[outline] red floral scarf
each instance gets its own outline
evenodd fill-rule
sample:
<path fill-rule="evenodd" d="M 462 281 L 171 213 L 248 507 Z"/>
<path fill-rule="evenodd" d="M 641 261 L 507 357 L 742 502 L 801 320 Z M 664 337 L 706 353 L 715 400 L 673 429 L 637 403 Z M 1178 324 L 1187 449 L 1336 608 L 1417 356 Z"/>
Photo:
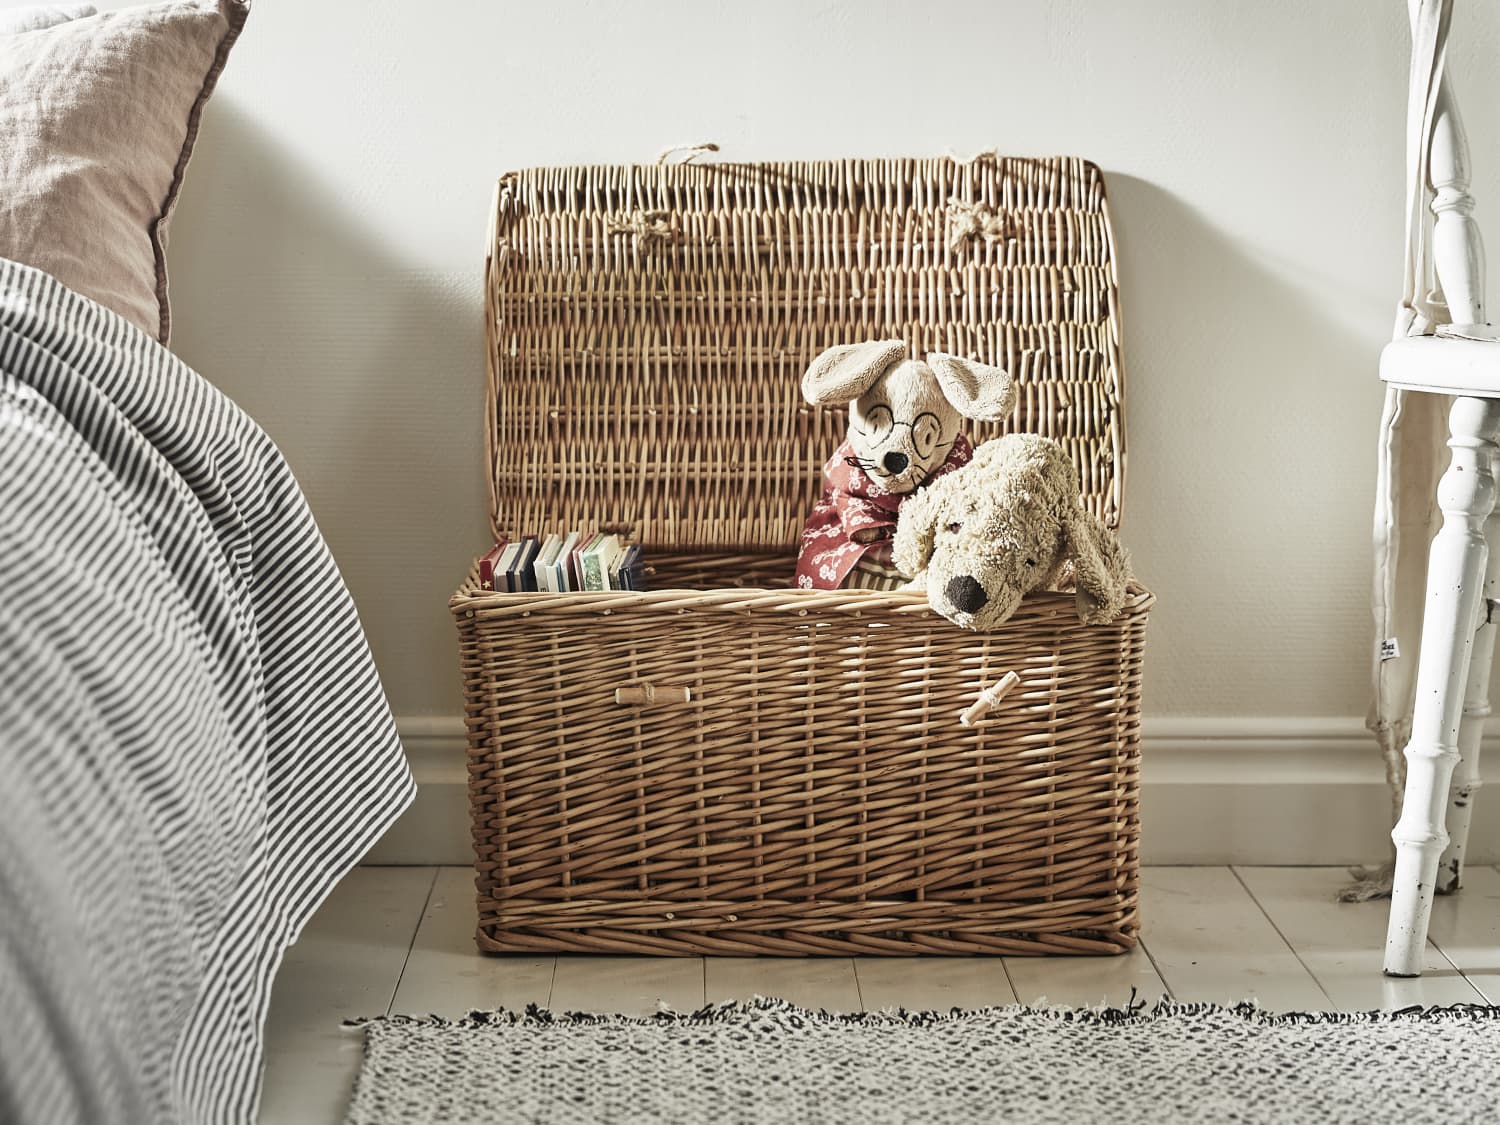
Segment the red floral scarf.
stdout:
<path fill-rule="evenodd" d="M 802 531 L 795 586 L 805 589 L 837 589 L 860 558 L 871 549 L 888 543 L 894 534 L 901 504 L 913 493 L 891 493 L 856 465 L 851 444 L 845 441 L 824 466 L 825 485 L 821 501 L 815 506 Z M 974 447 L 964 434 L 959 434 L 946 460 L 928 477 L 929 482 L 970 462 Z"/>

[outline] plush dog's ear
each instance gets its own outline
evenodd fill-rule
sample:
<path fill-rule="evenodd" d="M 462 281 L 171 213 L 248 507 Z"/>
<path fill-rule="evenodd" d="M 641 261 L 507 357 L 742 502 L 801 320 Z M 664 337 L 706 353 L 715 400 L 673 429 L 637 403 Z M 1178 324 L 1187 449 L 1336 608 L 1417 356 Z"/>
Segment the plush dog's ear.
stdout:
<path fill-rule="evenodd" d="M 1084 624 L 1102 624 L 1114 620 L 1124 608 L 1131 571 L 1128 555 L 1114 534 L 1094 515 L 1081 507 L 1075 507 L 1065 521 L 1066 550 L 1076 582 L 1076 608 Z"/>
<path fill-rule="evenodd" d="M 836 346 L 826 350 L 814 359 L 802 378 L 802 390 L 805 400 L 813 404 L 850 402 L 860 397 L 891 364 L 905 357 L 906 344 L 898 339 Z"/>
<path fill-rule="evenodd" d="M 936 376 L 945 397 L 966 418 L 981 421 L 1001 421 L 1012 412 L 1016 399 L 1015 380 L 1003 369 L 942 353 L 930 353 L 926 360 Z"/>
<path fill-rule="evenodd" d="M 898 571 L 912 578 L 926 568 L 932 553 L 940 504 L 940 489 L 935 485 L 908 495 L 900 505 L 897 528 L 892 545 L 892 561 Z"/>

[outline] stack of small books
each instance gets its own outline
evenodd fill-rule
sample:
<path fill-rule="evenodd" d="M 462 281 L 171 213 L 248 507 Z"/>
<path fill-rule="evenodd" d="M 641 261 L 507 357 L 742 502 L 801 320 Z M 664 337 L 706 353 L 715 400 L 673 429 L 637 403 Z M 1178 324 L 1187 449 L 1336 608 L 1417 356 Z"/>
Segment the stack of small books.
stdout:
<path fill-rule="evenodd" d="M 565 534 L 550 534 L 542 538 L 529 535 L 514 541 L 501 539 L 479 561 L 479 577 L 481 590 L 512 593 L 622 590 L 639 591 L 645 588 L 640 545 L 624 543 L 618 534 L 572 532 Z"/>

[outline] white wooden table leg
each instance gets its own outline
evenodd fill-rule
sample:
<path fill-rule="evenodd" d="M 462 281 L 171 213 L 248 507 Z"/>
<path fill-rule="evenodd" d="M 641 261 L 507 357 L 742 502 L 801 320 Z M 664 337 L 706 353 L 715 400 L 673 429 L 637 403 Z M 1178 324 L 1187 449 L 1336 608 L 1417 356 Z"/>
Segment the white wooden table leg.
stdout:
<path fill-rule="evenodd" d="M 1488 548 L 1483 597 L 1478 608 L 1461 720 L 1457 742 L 1460 757 L 1455 765 L 1449 792 L 1446 821 L 1449 842 L 1440 858 L 1436 878 L 1436 893 L 1453 893 L 1461 888 L 1464 859 L 1476 792 L 1482 785 L 1479 765 L 1481 744 L 1486 721 L 1491 713 L 1489 688 L 1495 640 L 1500 621 L 1500 505 L 1496 505 L 1485 525 L 1485 537 Z M 1492 474 L 1500 478 L 1500 460 L 1492 463 Z"/>
<path fill-rule="evenodd" d="M 1488 552 L 1483 530 L 1495 504 L 1496 486 L 1492 470 L 1500 421 L 1500 400 L 1456 398 L 1450 416 L 1452 462 L 1438 485 L 1438 502 L 1445 519 L 1431 547 L 1412 736 L 1406 749 L 1407 779 L 1402 816 L 1391 834 L 1397 849 L 1384 970 L 1392 976 L 1418 976 L 1426 938 L 1439 858 L 1448 841 L 1444 825 L 1450 781 L 1459 756 L 1458 735 L 1463 706 L 1463 689 L 1470 667 L 1475 625 L 1483 599 Z"/>

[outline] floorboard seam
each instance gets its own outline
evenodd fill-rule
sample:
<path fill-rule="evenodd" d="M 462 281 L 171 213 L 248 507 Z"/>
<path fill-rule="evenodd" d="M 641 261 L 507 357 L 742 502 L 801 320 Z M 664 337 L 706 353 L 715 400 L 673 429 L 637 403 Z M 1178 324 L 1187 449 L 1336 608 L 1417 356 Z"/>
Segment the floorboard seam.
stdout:
<path fill-rule="evenodd" d="M 1290 952 L 1312 980 L 1334 1010 L 1339 1010 L 1340 1006 L 1335 1001 L 1322 981 L 1283 932 L 1278 924 L 1241 875 L 1238 866 L 1230 865 L 1229 870 Z"/>
<path fill-rule="evenodd" d="M 1455 968 L 1474 991 L 1479 994 L 1484 1004 L 1494 1004 L 1490 996 L 1472 979 L 1468 975 L 1467 970 L 1458 965 L 1456 961 L 1442 948 L 1442 943 L 1429 933 L 1429 941 L 1448 962 Z M 1491 866 L 1490 870 L 1500 873 L 1500 867 Z M 1459 893 L 1463 893 L 1461 887 Z"/>
<path fill-rule="evenodd" d="M 863 994 L 863 987 L 860 979 L 859 968 L 859 960 L 855 957 L 850 958 L 856 989 L 856 994 L 861 1012 L 867 1012 L 868 1010 Z"/>
<path fill-rule="evenodd" d="M 1000 957 L 999 961 L 1008 986 L 1010 990 L 1013 1002 L 1020 1006 L 1021 1002 L 1019 989 L 1016 986 L 1015 982 L 1009 971 L 1009 959 L 1005 957 Z"/>
<path fill-rule="evenodd" d="M 415 943 L 430 906 L 437 882 L 442 869 L 435 866 L 432 870 L 432 878 L 413 926 L 401 967 L 398 973 L 387 1004 L 386 1014 L 390 1015 L 408 964 L 409 964 Z"/>
<path fill-rule="evenodd" d="M 1173 989 L 1161 967 L 1156 961 L 1150 949 L 1149 943 L 1142 929 L 1137 938 L 1138 946 L 1142 951 L 1161 985 L 1164 994 L 1167 998 L 1176 999 Z"/>

